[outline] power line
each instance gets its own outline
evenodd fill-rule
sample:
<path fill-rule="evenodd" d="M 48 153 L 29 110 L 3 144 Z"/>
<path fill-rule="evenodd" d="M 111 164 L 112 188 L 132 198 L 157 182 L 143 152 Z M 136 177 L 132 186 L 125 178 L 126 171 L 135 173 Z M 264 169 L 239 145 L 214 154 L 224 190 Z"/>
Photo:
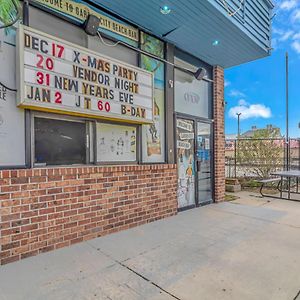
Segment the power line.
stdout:
<path fill-rule="evenodd" d="M 10 91 L 17 92 L 17 89 L 10 88 L 4 84 L 0 81 L 0 85 L 4 87 L 6 89 Z"/>

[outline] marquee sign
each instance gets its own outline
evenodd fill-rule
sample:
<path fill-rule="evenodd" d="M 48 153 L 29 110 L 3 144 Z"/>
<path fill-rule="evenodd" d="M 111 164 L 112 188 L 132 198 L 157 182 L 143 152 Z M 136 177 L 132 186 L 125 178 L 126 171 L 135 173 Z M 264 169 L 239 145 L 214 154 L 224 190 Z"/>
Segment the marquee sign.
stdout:
<path fill-rule="evenodd" d="M 141 69 L 99 54 L 90 50 L 73 44 L 24 26 L 20 26 L 18 34 L 18 63 L 19 85 L 18 106 L 26 108 L 85 116 L 90 116 L 116 120 L 124 120 L 141 124 L 153 122 L 153 74 Z"/>

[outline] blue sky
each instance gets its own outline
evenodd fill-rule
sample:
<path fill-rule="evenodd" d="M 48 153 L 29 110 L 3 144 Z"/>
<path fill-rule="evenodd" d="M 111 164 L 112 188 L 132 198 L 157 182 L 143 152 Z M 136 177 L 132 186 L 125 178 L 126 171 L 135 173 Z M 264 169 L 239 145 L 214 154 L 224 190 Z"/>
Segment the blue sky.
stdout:
<path fill-rule="evenodd" d="M 273 35 L 272 46 L 274 49 L 270 57 L 229 69 L 225 71 L 225 98 L 227 102 L 225 115 L 225 128 L 226 134 L 235 134 L 237 131 L 237 125 L 236 112 L 242 112 L 241 119 L 241 132 L 247 131 L 253 125 L 260 127 L 264 127 L 268 124 L 272 124 L 281 128 L 282 134 L 285 134 L 285 52 L 289 51 L 290 62 L 289 66 L 290 70 L 290 103 L 289 116 L 290 120 L 289 124 L 291 137 L 300 137 L 300 130 L 297 125 L 300 121 L 300 6 L 300 0 L 278 0 L 273 2 L 276 6 L 274 12 L 276 15 L 273 20 Z"/>

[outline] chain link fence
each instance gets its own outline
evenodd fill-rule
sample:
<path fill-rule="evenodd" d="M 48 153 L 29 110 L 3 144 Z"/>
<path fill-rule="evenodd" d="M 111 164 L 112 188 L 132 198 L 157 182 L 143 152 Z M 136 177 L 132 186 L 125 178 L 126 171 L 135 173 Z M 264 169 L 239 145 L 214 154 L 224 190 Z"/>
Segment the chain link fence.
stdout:
<path fill-rule="evenodd" d="M 289 139 L 287 144 L 285 139 L 269 139 L 242 138 L 233 140 L 231 139 L 226 140 L 225 149 L 225 162 L 226 178 L 265 178 L 269 177 L 271 172 L 288 169 L 292 170 L 300 170 L 300 139 Z"/>

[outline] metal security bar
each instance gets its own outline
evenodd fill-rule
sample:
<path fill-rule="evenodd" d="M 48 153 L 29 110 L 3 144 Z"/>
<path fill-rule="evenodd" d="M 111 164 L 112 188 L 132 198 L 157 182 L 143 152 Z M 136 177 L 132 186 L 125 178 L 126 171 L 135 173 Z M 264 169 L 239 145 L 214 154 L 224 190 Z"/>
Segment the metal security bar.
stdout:
<path fill-rule="evenodd" d="M 246 139 L 243 138 L 239 139 L 227 139 L 225 145 L 225 169 L 227 178 L 269 178 L 270 173 L 287 169 L 293 170 L 300 170 L 300 139 L 289 139 L 288 144 L 286 143 L 285 139 Z M 289 162 L 288 169 L 287 166 L 287 161 Z"/>

